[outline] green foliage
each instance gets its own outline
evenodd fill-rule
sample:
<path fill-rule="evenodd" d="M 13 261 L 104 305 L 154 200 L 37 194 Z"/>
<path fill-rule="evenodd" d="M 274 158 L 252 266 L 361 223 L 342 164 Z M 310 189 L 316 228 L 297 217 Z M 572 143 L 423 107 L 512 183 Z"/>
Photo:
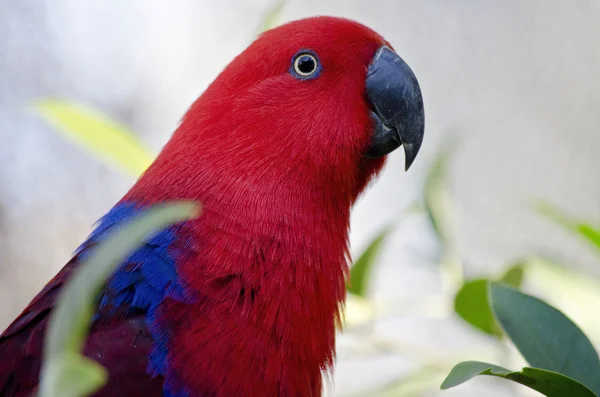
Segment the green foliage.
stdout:
<path fill-rule="evenodd" d="M 126 127 L 95 110 L 70 102 L 52 99 L 38 100 L 34 105 L 39 114 L 54 127 L 56 131 L 69 141 L 75 143 L 100 160 L 116 167 L 137 178 L 141 175 L 154 160 L 154 156 Z"/>
<path fill-rule="evenodd" d="M 465 281 L 457 293 L 454 300 L 454 310 L 460 317 L 471 325 L 487 334 L 500 338 L 503 336 L 502 330 L 495 318 L 489 306 L 488 293 L 488 285 L 491 280 L 484 278 Z M 517 263 L 508 269 L 499 281 L 513 286 L 518 288 L 521 284 L 523 276 L 523 263 Z"/>
<path fill-rule="evenodd" d="M 422 202 L 413 205 L 406 213 L 425 214 L 436 237 L 441 254 L 439 269 L 443 284 L 442 295 L 434 298 L 381 303 L 370 296 L 368 287 L 385 241 L 392 228 L 388 227 L 378 233 L 359 257 L 351 269 L 346 318 L 351 318 L 350 332 L 394 312 L 400 312 L 409 306 L 413 310 L 420 310 L 423 317 L 431 311 L 430 303 L 441 297 L 451 303 L 435 306 L 433 311 L 445 317 L 456 315 L 480 331 L 496 338 L 496 349 L 503 349 L 500 339 L 509 338 L 532 366 L 517 372 L 482 362 L 463 362 L 455 367 L 442 385 L 444 389 L 458 385 L 477 375 L 502 377 L 527 386 L 548 396 L 600 397 L 598 357 L 590 342 L 577 326 L 560 312 L 542 301 L 494 282 L 519 288 L 524 280 L 541 288 L 571 313 L 579 314 L 578 321 L 594 328 L 600 336 L 600 328 L 585 315 L 585 305 L 591 306 L 600 299 L 600 282 L 596 279 L 537 258 L 537 254 L 509 267 L 503 275 L 464 280 L 462 260 L 457 252 L 454 210 L 448 188 L 448 176 L 452 150 L 449 144 L 443 149 L 432 163 L 424 184 Z M 99 112 L 60 100 L 45 100 L 36 103 L 36 109 L 64 137 L 77 144 L 98 159 L 116 167 L 125 173 L 137 177 L 148 167 L 154 156 L 122 125 L 105 117 Z M 72 344 L 46 341 L 58 347 L 60 354 L 48 355 L 44 364 L 42 396 L 83 396 L 98 388 L 106 379 L 106 372 L 96 363 L 81 356 L 80 352 L 89 320 L 89 309 L 75 307 L 69 310 L 75 319 L 77 313 L 84 315 L 74 327 Z M 434 356 L 424 360 L 422 351 L 412 351 L 409 346 L 383 341 L 369 333 L 359 335 L 363 347 L 378 352 L 412 357 L 419 365 L 416 369 L 375 390 L 368 391 L 364 396 L 420 396 L 429 391 L 456 361 Z M 566 230 L 600 250 L 600 229 L 585 221 L 575 219 L 545 202 L 538 202 L 536 210 Z M 261 32 L 277 25 L 286 1 L 275 1 L 260 25 Z M 69 302 L 89 302 L 77 298 Z M 492 281 L 492 288 L 488 295 L 488 286 Z M 71 329 L 66 320 L 63 327 Z M 61 335 L 69 335 L 68 331 L 61 331 Z"/>
<path fill-rule="evenodd" d="M 588 338 L 573 322 L 557 309 L 538 299 L 503 285 L 490 283 L 490 304 L 501 326 L 529 364 L 536 367 L 563 374 L 581 382 L 596 393 L 600 395 L 600 361 L 597 353 Z"/>
<path fill-rule="evenodd" d="M 89 259 L 79 267 L 58 297 L 57 304 L 52 313 L 46 338 L 44 360 L 42 367 L 40 387 L 40 397 L 83 397 L 98 390 L 107 380 L 107 374 L 104 367 L 80 354 L 84 346 L 94 307 L 94 303 L 101 287 L 123 258 L 140 246 L 146 238 L 154 232 L 174 223 L 189 219 L 198 215 L 199 208 L 196 204 L 183 202 L 155 206 L 139 215 L 131 221 L 117 228 L 107 240 L 96 248 Z"/>
<path fill-rule="evenodd" d="M 478 375 L 484 375 L 493 376 L 510 380 L 528 387 L 550 397 L 596 397 L 596 395 L 585 386 L 575 380 L 561 374 L 537 368 L 523 368 L 522 371 L 511 371 L 501 367 L 483 362 L 471 361 L 467 361 L 459 364 L 454 367 L 451 372 L 441 385 L 441 389 L 448 389 L 459 385 Z"/>
<path fill-rule="evenodd" d="M 455 297 L 454 306 L 455 312 L 468 323 L 483 332 L 496 337 L 501 338 L 503 334 L 501 329 L 490 310 L 487 293 L 488 279 L 476 279 L 465 282 Z"/>
<path fill-rule="evenodd" d="M 425 180 L 423 190 L 423 199 L 424 207 L 430 223 L 441 245 L 447 247 L 454 244 L 455 225 L 454 224 L 452 203 L 447 188 L 447 183 L 449 168 L 449 163 L 451 159 L 451 149 L 447 148 L 438 153 L 430 167 Z"/>
<path fill-rule="evenodd" d="M 584 221 L 578 220 L 572 217 L 553 205 L 540 199 L 535 205 L 537 211 L 548 219 L 561 226 L 566 230 L 590 243 L 594 247 L 600 250 L 600 228 L 594 226 Z"/>
<path fill-rule="evenodd" d="M 527 361 L 533 368 L 525 368 L 520 372 L 514 372 L 491 364 L 469 361 L 455 366 L 442 385 L 443 390 L 460 384 L 477 375 L 490 375 L 502 377 L 525 385 L 543 393 L 547 396 L 600 396 L 600 362 L 597 353 L 588 338 L 574 323 L 558 310 L 540 300 L 500 283 L 489 283 L 489 299 L 490 307 L 499 323 L 508 336 Z"/>
<path fill-rule="evenodd" d="M 511 266 L 504 274 L 499 280 L 504 283 L 512 286 L 518 288 L 520 287 L 523 280 L 525 269 L 525 262 L 518 262 Z"/>
<path fill-rule="evenodd" d="M 350 276 L 350 283 L 347 287 L 348 292 L 361 297 L 366 297 L 367 293 L 368 283 L 371 277 L 372 271 L 378 257 L 381 251 L 383 244 L 391 229 L 385 228 L 378 234 L 354 263 L 351 269 Z"/>

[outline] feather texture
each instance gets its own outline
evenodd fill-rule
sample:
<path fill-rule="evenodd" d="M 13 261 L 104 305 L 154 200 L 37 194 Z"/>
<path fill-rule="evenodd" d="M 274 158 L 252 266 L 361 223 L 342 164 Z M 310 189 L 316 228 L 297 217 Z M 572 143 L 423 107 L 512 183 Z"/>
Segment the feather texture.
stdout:
<path fill-rule="evenodd" d="M 335 352 L 335 334 L 345 293 L 345 279 L 348 273 L 348 235 L 351 205 L 383 165 L 386 158 L 366 158 L 373 129 L 370 107 L 365 98 L 366 70 L 377 49 L 386 43 L 379 35 L 364 26 L 345 19 L 322 17 L 292 22 L 265 33 L 233 60 L 192 106 L 156 160 L 114 209 L 108 213 L 66 267 L 53 279 L 0 338 L 0 396 L 29 396 L 37 385 L 43 336 L 56 294 L 80 260 L 118 224 L 134 214 L 137 208 L 171 200 L 196 200 L 204 206 L 201 218 L 161 231 L 128 258 L 107 283 L 99 299 L 97 310 L 85 353 L 109 368 L 109 384 L 99 392 L 99 396 L 314 397 L 321 395 L 323 374 L 332 368 Z M 317 78 L 299 79 L 289 72 L 291 62 L 299 50 L 310 50 L 322 64 Z"/>
<path fill-rule="evenodd" d="M 99 395 L 132 395 L 128 385 L 151 395 L 162 395 L 163 385 L 168 389 L 168 382 L 164 382 L 167 365 L 166 356 L 168 337 L 166 330 L 160 329 L 154 322 L 156 309 L 166 297 L 184 302 L 184 288 L 177 276 L 175 262 L 185 254 L 185 244 L 176 236 L 182 227 L 178 225 L 161 231 L 150 237 L 142 247 L 130 255 L 107 282 L 99 297 L 91 331 L 85 351 L 87 355 L 105 365 L 109 370 L 111 382 Z M 76 251 L 74 259 L 52 280 L 19 317 L 0 337 L 0 374 L 0 396 L 28 396 L 35 390 L 40 369 L 39 360 L 42 355 L 43 341 L 42 337 L 59 289 L 69 277 L 73 268 L 90 254 L 90 248 L 99 243 L 108 235 L 114 226 L 134 216 L 140 210 L 132 203 L 120 203 L 104 216 L 90 236 Z"/>

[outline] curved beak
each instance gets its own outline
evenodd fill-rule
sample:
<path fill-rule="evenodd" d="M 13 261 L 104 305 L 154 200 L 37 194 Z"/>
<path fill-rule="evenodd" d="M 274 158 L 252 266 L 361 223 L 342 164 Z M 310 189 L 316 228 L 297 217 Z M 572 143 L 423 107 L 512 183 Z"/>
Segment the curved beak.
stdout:
<path fill-rule="evenodd" d="M 423 102 L 418 81 L 409 66 L 396 53 L 386 46 L 382 46 L 376 53 L 367 71 L 366 86 L 366 91 L 369 103 L 372 107 L 372 116 L 374 120 L 375 130 L 372 139 L 371 145 L 366 154 L 369 157 L 378 157 L 388 154 L 402 145 L 405 152 L 405 167 L 407 171 L 415 159 L 422 143 L 424 132 L 424 113 Z"/>

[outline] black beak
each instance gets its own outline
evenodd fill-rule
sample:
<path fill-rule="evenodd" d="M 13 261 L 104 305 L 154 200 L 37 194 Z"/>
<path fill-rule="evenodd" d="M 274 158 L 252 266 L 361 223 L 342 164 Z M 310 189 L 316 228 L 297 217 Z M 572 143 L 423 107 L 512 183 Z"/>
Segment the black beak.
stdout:
<path fill-rule="evenodd" d="M 394 52 L 388 46 L 383 46 L 376 53 L 368 69 L 366 81 L 366 90 L 369 102 L 373 110 L 372 114 L 375 124 L 375 128 L 370 149 L 365 154 L 369 157 L 378 157 L 388 154 L 402 145 L 405 152 L 405 167 L 407 171 L 416 157 L 422 143 L 424 132 L 424 113 L 423 102 L 418 81 L 409 66 Z"/>

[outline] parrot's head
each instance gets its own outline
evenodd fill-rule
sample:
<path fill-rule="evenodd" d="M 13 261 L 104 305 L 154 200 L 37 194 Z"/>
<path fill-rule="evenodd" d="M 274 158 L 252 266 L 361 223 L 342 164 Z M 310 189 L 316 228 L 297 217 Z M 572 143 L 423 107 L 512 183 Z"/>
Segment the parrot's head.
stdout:
<path fill-rule="evenodd" d="M 411 69 L 381 36 L 363 25 L 346 19 L 330 17 L 314 17 L 288 23 L 264 33 L 230 63 L 189 110 L 173 139 L 179 148 L 186 147 L 188 157 L 198 160 L 198 167 L 209 168 L 212 176 L 242 179 L 246 184 L 284 186 L 314 190 L 319 187 L 348 194 L 351 203 L 383 165 L 387 154 L 403 146 L 407 170 L 413 162 L 421 145 L 424 132 L 424 110 L 419 84 Z"/>
<path fill-rule="evenodd" d="M 422 144 L 424 128 L 423 104 L 419 85 L 411 69 L 381 36 L 361 24 L 340 18 L 318 17 L 292 22 L 265 32 L 230 63 L 190 108 L 173 136 L 154 163 L 124 199 L 145 203 L 177 199 L 193 199 L 203 204 L 202 216 L 186 225 L 177 235 L 193 236 L 184 250 L 194 250 L 194 257 L 177 265 L 177 272 L 189 290 L 198 292 L 198 312 L 187 317 L 180 333 L 190 340 L 178 359 L 194 370 L 185 374 L 203 395 L 321 395 L 322 371 L 332 367 L 335 347 L 335 324 L 339 325 L 341 303 L 344 299 L 349 256 L 348 239 L 351 205 L 384 163 L 386 155 L 402 145 L 408 169 Z M 188 361 L 197 359 L 203 365 L 202 378 Z M 256 371 L 248 371 L 248 362 L 261 362 Z"/>

